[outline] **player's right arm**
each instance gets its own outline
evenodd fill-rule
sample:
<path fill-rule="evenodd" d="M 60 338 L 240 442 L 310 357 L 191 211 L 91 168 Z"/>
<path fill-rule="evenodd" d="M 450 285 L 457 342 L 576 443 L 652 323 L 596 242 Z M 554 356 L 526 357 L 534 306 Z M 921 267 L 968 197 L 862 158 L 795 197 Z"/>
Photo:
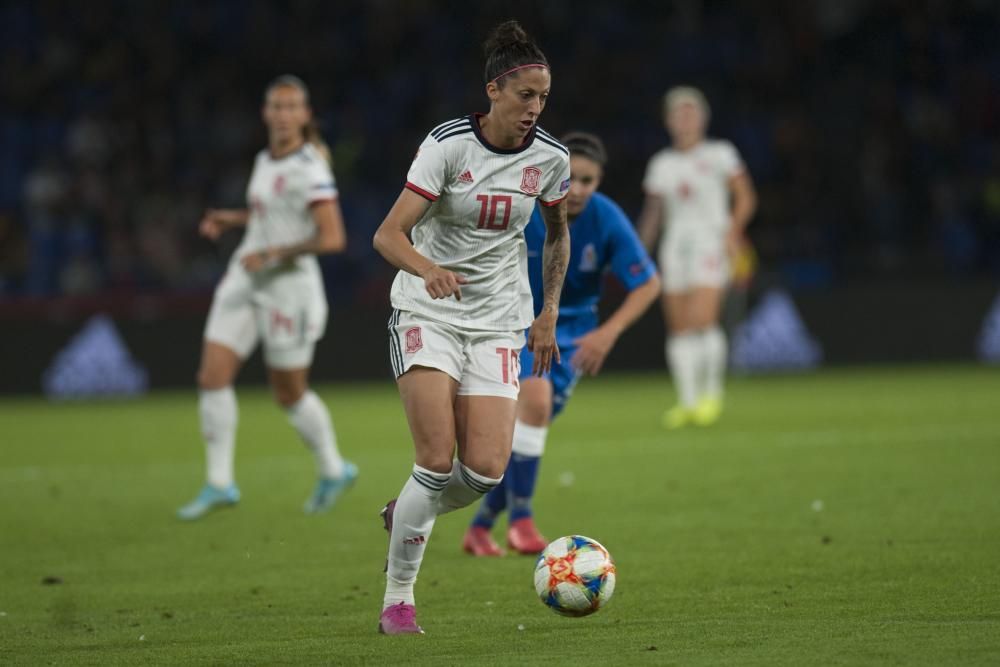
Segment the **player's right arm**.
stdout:
<path fill-rule="evenodd" d="M 409 233 L 430 207 L 430 201 L 408 189 L 404 189 L 389 213 L 376 232 L 373 239 L 373 246 L 387 261 L 397 268 L 424 279 L 426 289 L 432 298 L 439 299 L 454 295 L 457 300 L 461 300 L 461 285 L 466 283 L 466 278 L 439 266 L 416 250 L 409 238 Z"/>
<path fill-rule="evenodd" d="M 203 236 L 214 241 L 223 233 L 229 229 L 246 225 L 249 218 L 249 211 L 245 209 L 210 209 L 206 210 L 199 225 L 199 233 Z"/>
<path fill-rule="evenodd" d="M 648 164 L 643 181 L 643 187 L 645 194 L 643 206 L 638 221 L 638 227 L 639 239 L 648 252 L 653 252 L 661 233 L 666 202 L 661 184 L 662 178 L 662 160 L 659 155 L 655 155 Z"/>

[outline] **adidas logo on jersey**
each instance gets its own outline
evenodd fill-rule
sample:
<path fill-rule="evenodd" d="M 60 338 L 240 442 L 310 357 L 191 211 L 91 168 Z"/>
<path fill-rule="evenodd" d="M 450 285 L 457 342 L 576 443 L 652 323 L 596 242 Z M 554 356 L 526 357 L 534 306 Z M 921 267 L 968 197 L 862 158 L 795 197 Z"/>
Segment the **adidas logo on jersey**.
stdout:
<path fill-rule="evenodd" d="M 470 184 L 474 182 L 474 180 L 470 170 L 466 169 L 458 178 L 457 181 L 464 183 L 468 183 Z"/>

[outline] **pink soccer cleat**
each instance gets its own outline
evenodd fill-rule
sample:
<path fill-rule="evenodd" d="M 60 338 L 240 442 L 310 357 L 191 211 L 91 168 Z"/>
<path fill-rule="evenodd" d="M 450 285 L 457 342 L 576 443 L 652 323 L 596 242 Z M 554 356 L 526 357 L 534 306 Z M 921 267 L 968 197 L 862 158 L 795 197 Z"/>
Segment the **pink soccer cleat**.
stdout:
<path fill-rule="evenodd" d="M 547 545 L 545 538 L 539 533 L 531 517 L 523 517 L 512 522 L 507 532 L 508 547 L 524 555 L 536 555 L 544 550 Z"/>
<path fill-rule="evenodd" d="M 378 630 L 381 634 L 391 635 L 406 634 L 424 634 L 423 630 L 415 621 L 415 606 L 400 602 L 383 610 L 380 619 Z"/>
<path fill-rule="evenodd" d="M 504 552 L 492 538 L 488 529 L 481 526 L 470 526 L 464 537 L 462 547 L 465 552 L 477 557 L 496 557 L 503 556 Z"/>

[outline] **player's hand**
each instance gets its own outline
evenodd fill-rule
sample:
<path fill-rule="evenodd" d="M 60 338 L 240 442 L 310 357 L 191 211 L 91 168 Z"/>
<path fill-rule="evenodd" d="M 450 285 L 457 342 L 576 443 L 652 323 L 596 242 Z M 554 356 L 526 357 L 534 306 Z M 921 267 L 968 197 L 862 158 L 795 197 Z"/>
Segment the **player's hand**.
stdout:
<path fill-rule="evenodd" d="M 435 299 L 442 299 L 454 295 L 457 301 L 461 301 L 461 285 L 467 284 L 467 279 L 463 276 L 450 271 L 437 265 L 434 265 L 424 271 L 419 275 L 425 280 L 425 288 L 430 296 Z"/>
<path fill-rule="evenodd" d="M 752 245 L 749 240 L 741 230 L 730 229 L 726 237 L 727 251 L 729 256 L 733 282 L 738 287 L 744 289 L 750 284 L 756 270 L 756 255 Z"/>
<path fill-rule="evenodd" d="M 199 225 L 199 233 L 204 237 L 213 241 L 217 240 L 226 229 L 227 226 L 222 211 L 215 209 L 207 209 Z"/>
<path fill-rule="evenodd" d="M 249 273 L 254 273 L 274 265 L 278 262 L 278 257 L 275 249 L 265 249 L 260 251 L 248 254 L 241 258 L 240 262 L 245 270 Z"/>
<path fill-rule="evenodd" d="M 727 253 L 731 262 L 735 262 L 740 256 L 748 242 L 742 230 L 731 226 L 727 232 L 725 241 Z"/>
<path fill-rule="evenodd" d="M 534 355 L 534 361 L 532 371 L 533 375 L 540 377 L 551 370 L 553 360 L 558 364 L 561 360 L 558 347 L 555 338 L 555 332 L 558 315 L 556 310 L 543 310 L 530 327 L 527 343 L 527 347 Z"/>
<path fill-rule="evenodd" d="M 597 374 L 601 369 L 606 358 L 616 342 L 618 335 L 606 326 L 598 328 L 575 340 L 575 344 L 578 348 L 570 361 L 571 365 L 579 371 L 592 376 Z"/>

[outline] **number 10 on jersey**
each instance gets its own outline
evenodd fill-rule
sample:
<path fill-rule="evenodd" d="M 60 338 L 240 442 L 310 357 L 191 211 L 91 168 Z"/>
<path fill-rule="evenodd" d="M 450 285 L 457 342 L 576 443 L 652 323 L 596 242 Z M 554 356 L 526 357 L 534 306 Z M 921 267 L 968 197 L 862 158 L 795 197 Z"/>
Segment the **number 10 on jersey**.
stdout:
<path fill-rule="evenodd" d="M 500 231 L 507 229 L 509 224 L 512 205 L 512 197 L 509 195 L 489 195 L 481 194 L 476 196 L 477 201 L 481 203 L 481 209 L 477 226 L 477 229 L 484 229 Z M 503 213 L 502 222 L 497 222 L 498 208 L 501 203 L 503 206 Z"/>

